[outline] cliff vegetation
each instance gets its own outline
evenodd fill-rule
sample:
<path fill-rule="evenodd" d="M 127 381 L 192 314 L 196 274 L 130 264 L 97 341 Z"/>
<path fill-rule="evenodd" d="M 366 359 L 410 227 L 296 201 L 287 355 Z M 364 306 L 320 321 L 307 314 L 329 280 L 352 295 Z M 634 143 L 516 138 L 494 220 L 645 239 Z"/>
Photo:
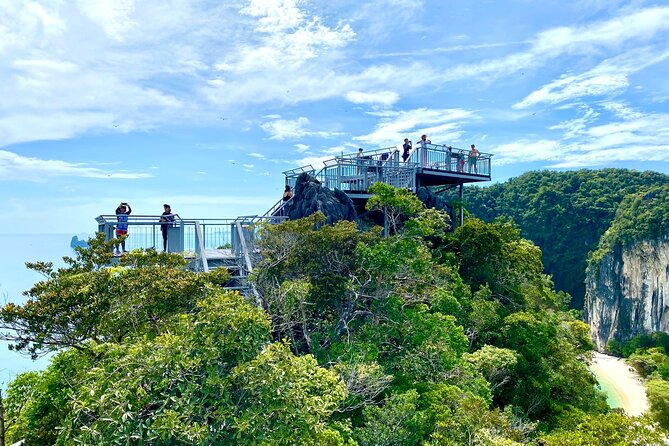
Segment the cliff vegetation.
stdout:
<path fill-rule="evenodd" d="M 55 353 L 46 371 L 24 373 L 9 384 L 5 401 L 8 443 L 24 439 L 27 445 L 375 445 L 422 446 L 489 445 L 661 445 L 665 439 L 664 429 L 648 418 L 630 418 L 608 409 L 586 364 L 593 346 L 586 326 L 567 307 L 568 295 L 555 291 L 550 277 L 544 274 L 540 248 L 522 237 L 518 227 L 502 219 L 487 223 L 472 217 L 451 233 L 446 213 L 424 208 L 412 195 L 385 189 L 371 203 L 394 209 L 393 234 L 384 239 L 378 227 L 361 232 L 354 222 L 342 221 L 329 225 L 322 214 L 261 228 L 260 249 L 263 255 L 252 278 L 260 295 L 260 307 L 221 287 L 227 277 L 225 270 L 200 275 L 184 269 L 183 259 L 172 254 L 139 251 L 123 255 L 119 266 L 108 268 L 111 246 L 98 237 L 59 270 L 41 262 L 30 265 L 46 277 L 27 292 L 26 305 L 5 305 L 0 311 L 0 325 L 15 349 L 34 355 Z"/>
<path fill-rule="evenodd" d="M 645 190 L 625 197 L 616 211 L 616 215 L 610 226 L 603 235 L 597 248 L 591 255 L 589 264 L 595 267 L 605 254 L 612 253 L 615 247 L 628 248 L 636 242 L 647 240 L 654 240 L 666 238 L 669 234 L 669 185 L 651 187 Z"/>
<path fill-rule="evenodd" d="M 669 176 L 654 172 L 643 172 L 621 169 L 603 169 L 599 170 L 583 170 L 562 172 L 546 171 L 529 172 L 505 182 L 487 187 L 468 187 L 465 194 L 466 207 L 470 214 L 489 222 L 501 216 L 512 218 L 522 231 L 523 237 L 531 240 L 541 248 L 546 272 L 552 276 L 557 289 L 569 293 L 573 298 L 571 306 L 578 309 L 583 307 L 585 289 L 584 285 L 588 254 L 597 248 L 601 237 L 612 223 L 619 205 L 627 195 L 639 193 L 650 187 L 667 184 Z"/>

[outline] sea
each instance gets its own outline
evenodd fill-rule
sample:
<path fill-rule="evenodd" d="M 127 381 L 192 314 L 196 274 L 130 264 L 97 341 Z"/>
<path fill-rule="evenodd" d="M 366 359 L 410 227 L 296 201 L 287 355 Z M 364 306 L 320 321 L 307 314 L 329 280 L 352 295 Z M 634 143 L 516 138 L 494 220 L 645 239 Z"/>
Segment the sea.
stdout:
<path fill-rule="evenodd" d="M 27 300 L 23 292 L 29 289 L 37 282 L 43 279 L 42 275 L 26 268 L 25 262 L 47 261 L 52 262 L 55 267 L 64 266 L 63 256 L 73 256 L 74 252 L 70 245 L 73 234 L 0 234 L 0 246 L 4 254 L 0 255 L 0 300 L 3 304 L 8 302 L 23 303 Z M 9 350 L 9 343 L 0 339 L 0 388 L 6 388 L 7 384 L 17 375 L 26 371 L 43 369 L 47 366 L 49 357 L 43 357 L 33 361 L 29 356 Z M 77 238 L 86 240 L 90 235 L 79 234 Z"/>

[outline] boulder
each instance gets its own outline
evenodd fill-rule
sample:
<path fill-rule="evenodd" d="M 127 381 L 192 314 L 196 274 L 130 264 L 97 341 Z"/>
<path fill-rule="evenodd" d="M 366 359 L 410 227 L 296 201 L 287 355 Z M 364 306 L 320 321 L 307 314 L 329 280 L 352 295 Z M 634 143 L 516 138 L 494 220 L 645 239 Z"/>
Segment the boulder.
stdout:
<path fill-rule="evenodd" d="M 287 213 L 289 219 L 294 220 L 308 216 L 318 211 L 323 212 L 327 219 L 327 223 L 331 224 L 341 220 L 357 221 L 357 215 L 354 204 L 347 194 L 336 188 L 333 190 L 323 186 L 315 177 L 307 173 L 302 173 L 296 180 L 293 197 L 288 206 Z"/>
<path fill-rule="evenodd" d="M 447 212 L 450 217 L 452 222 L 455 221 L 454 209 L 444 197 L 437 194 L 430 189 L 426 187 L 419 187 L 416 192 L 417 197 L 428 209 L 433 208 Z"/>

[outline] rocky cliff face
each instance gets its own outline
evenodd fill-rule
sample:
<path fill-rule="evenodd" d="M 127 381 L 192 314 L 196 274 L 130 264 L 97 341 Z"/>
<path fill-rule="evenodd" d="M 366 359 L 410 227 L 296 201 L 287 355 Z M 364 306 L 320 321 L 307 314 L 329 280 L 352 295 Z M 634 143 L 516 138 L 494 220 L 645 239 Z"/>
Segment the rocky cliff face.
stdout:
<path fill-rule="evenodd" d="M 318 211 L 324 212 L 328 224 L 332 224 L 338 221 L 344 220 L 353 221 L 357 221 L 357 214 L 353 203 L 348 195 L 338 189 L 332 190 L 325 187 L 315 178 L 307 173 L 303 173 L 297 178 L 293 198 L 287 209 L 287 215 L 292 220 L 299 219 L 313 214 Z"/>
<path fill-rule="evenodd" d="M 637 335 L 658 331 L 669 332 L 669 236 L 659 240 L 639 242 L 627 249 L 617 248 L 612 252 L 604 256 L 597 269 L 592 267 L 586 278 L 585 316 L 598 350 L 602 351 L 611 339 L 622 341 Z"/>

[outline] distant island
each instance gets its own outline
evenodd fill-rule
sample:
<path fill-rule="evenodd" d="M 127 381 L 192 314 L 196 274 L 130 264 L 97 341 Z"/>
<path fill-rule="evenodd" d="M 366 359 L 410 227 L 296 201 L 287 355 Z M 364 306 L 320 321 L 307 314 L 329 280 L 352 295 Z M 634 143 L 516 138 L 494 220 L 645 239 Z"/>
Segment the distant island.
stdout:
<path fill-rule="evenodd" d="M 77 247 L 87 248 L 88 244 L 86 240 L 79 240 L 78 236 L 74 235 L 71 240 L 70 245 L 72 249 L 76 248 Z"/>

